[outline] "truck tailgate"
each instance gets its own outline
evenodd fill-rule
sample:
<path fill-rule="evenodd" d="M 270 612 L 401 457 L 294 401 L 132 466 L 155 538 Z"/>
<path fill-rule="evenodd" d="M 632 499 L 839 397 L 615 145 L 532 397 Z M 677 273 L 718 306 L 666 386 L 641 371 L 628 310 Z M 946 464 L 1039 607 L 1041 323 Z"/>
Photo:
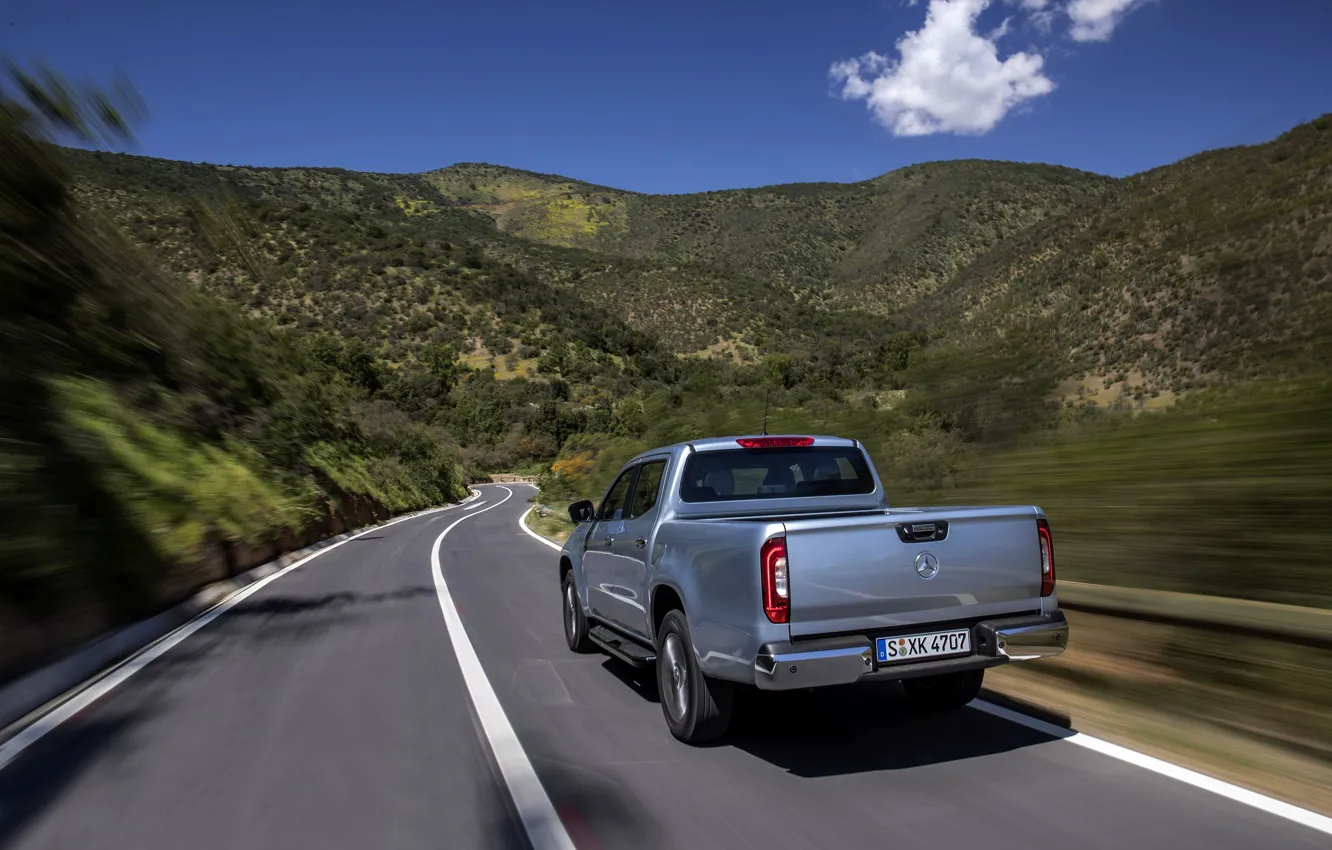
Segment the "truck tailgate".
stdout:
<path fill-rule="evenodd" d="M 785 523 L 790 580 L 790 630 L 792 637 L 866 631 L 1039 610 L 1040 606 L 1041 562 L 1036 509 L 1029 507 L 894 510 L 874 516 L 792 520 Z M 947 529 L 938 540 L 926 535 L 930 524 Z M 906 540 L 898 526 L 906 526 Z"/>

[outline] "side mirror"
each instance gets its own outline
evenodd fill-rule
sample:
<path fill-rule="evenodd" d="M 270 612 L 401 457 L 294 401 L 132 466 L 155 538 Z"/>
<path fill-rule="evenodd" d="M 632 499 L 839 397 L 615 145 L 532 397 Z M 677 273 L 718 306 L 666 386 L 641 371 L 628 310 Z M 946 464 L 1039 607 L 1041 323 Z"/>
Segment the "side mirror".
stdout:
<path fill-rule="evenodd" d="M 591 519 L 595 512 L 595 508 L 592 502 L 588 500 L 581 500 L 570 504 L 568 511 L 571 519 L 576 525 Z"/>

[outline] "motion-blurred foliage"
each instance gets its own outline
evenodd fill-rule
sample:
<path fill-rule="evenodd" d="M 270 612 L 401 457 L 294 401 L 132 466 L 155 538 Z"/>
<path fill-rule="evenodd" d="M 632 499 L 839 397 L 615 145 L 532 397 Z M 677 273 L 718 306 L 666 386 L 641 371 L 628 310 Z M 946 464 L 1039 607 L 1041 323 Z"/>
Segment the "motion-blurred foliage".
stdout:
<path fill-rule="evenodd" d="M 1332 607 L 1332 528 L 1326 521 L 1332 512 L 1332 377 L 1326 373 L 1278 382 L 1254 384 L 1191 396 L 1169 411 L 1137 415 L 1112 413 L 1026 436 L 1012 445 L 975 450 L 956 476 L 956 487 L 940 488 L 929 479 L 904 481 L 897 486 L 897 501 L 930 501 L 955 504 L 1034 503 L 1044 507 L 1055 529 L 1060 576 L 1077 580 Z"/>
<path fill-rule="evenodd" d="M 767 393 L 771 429 L 860 437 L 882 469 L 893 502 L 1011 501 L 1042 504 L 1059 526 L 1064 577 L 1328 603 L 1328 580 L 1314 559 L 1325 535 L 1312 519 L 1291 532 L 1289 519 L 1322 511 L 1323 446 L 1316 430 L 1287 427 L 1316 420 L 1328 346 L 1329 119 L 1323 117 L 1264 145 L 1208 153 L 1125 180 L 1015 163 L 926 163 L 853 185 L 815 184 L 655 197 L 494 166 L 462 165 L 418 175 L 365 174 L 336 169 L 213 166 L 39 146 L 29 156 L 68 163 L 72 179 L 60 179 L 62 216 L 77 196 L 87 274 L 119 276 L 95 298 L 73 299 L 79 338 L 25 320 L 10 349 L 68 364 L 53 373 L 100 379 L 149 423 L 215 446 L 249 445 L 273 475 L 368 495 L 396 508 L 420 503 L 432 492 L 433 470 L 455 456 L 468 472 L 540 469 L 548 501 L 598 495 L 617 466 L 639 449 L 697 436 L 758 431 Z M 1258 216 L 1236 196 L 1260 198 Z M 16 455 L 13 476 L 34 467 Z"/>
<path fill-rule="evenodd" d="M 793 392 L 773 392 L 769 432 L 830 434 L 860 438 L 878 466 L 892 505 L 1037 503 L 1046 510 L 1056 531 L 1059 576 L 1066 579 L 1332 607 L 1332 573 L 1325 554 L 1332 549 L 1332 475 L 1332 375 L 1316 374 L 1299 379 L 1245 385 L 1190 397 L 1171 410 L 1157 413 L 1060 408 L 1041 397 L 1048 383 L 1038 378 L 1000 391 L 1009 395 L 998 409 L 994 393 L 947 377 L 942 386 L 922 382 L 917 398 L 892 408 L 810 399 L 796 406 Z M 763 420 L 763 392 L 753 389 L 736 396 L 657 394 L 644 401 L 648 425 L 636 434 L 579 434 L 566 441 L 558 459 L 540 479 L 543 500 L 558 507 L 578 497 L 599 500 L 618 468 L 637 452 L 656 446 L 703 436 L 757 432 Z M 1014 414 L 997 433 L 971 427 L 994 409 Z M 987 362 L 967 364 L 949 353 L 950 376 L 986 373 Z M 926 382 L 929 369 L 914 375 Z"/>
<path fill-rule="evenodd" d="M 284 531 L 301 532 L 323 509 L 324 501 L 356 496 L 372 499 L 389 512 L 424 507 L 463 495 L 457 447 L 441 429 L 410 418 L 384 400 L 368 401 L 367 363 L 351 346 L 320 347 L 241 314 L 161 273 L 107 221 L 75 205 L 64 155 L 53 143 L 68 138 L 87 144 L 130 137 L 126 109 L 138 107 L 127 88 L 113 95 L 69 85 L 53 74 L 30 75 L 12 66 L 0 97 L 0 279 L 5 307 L 0 316 L 0 600 L 31 616 L 49 614 L 76 600 L 93 602 L 111 621 L 156 607 L 166 573 L 203 557 L 206 541 L 264 542 Z"/>

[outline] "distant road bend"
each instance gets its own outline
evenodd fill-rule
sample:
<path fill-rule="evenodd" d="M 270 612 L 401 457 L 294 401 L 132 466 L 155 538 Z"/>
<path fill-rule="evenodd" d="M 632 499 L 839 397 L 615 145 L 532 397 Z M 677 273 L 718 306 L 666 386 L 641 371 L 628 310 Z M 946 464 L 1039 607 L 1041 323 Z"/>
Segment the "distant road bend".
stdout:
<path fill-rule="evenodd" d="M 0 770 L 0 848 L 134 848 L 140 850 L 295 848 L 634 848 L 774 847 L 1015 848 L 1328 848 L 1332 839 L 1321 831 L 973 708 L 933 719 L 906 712 L 892 687 L 838 695 L 773 694 L 741 717 L 722 745 L 692 749 L 672 739 L 641 675 L 604 656 L 570 654 L 562 636 L 555 552 L 519 527 L 530 485 L 486 485 L 479 500 L 372 530 L 271 581 L 26 747 Z"/>

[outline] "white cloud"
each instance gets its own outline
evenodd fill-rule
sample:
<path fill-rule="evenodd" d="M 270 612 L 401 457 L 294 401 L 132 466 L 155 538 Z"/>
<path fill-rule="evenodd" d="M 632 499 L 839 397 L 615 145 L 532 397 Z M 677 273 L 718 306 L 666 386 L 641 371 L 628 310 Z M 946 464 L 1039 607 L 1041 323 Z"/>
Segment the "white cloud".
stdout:
<path fill-rule="evenodd" d="M 876 118 L 898 136 L 920 136 L 938 133 L 981 134 L 989 131 L 1017 105 L 1053 91 L 1054 83 L 1044 75 L 1041 55 L 1019 51 L 1001 60 L 995 40 L 1001 32 L 983 36 L 976 31 L 977 18 L 989 5 L 991 0 L 930 0 L 923 28 L 904 34 L 897 43 L 898 62 L 874 52 L 832 64 L 829 75 L 840 85 L 843 99 L 863 99 Z M 1020 0 L 1023 7 L 1036 8 L 1043 0 Z"/>
<path fill-rule="evenodd" d="M 1029 20 L 1036 29 L 1043 34 L 1048 35 L 1053 29 L 1056 13 L 1054 9 L 1048 8 L 1032 12 L 1029 17 Z"/>
<path fill-rule="evenodd" d="M 1070 36 L 1076 41 L 1107 41 L 1127 13 L 1140 4 L 1143 0 L 1070 0 L 1065 10 L 1071 21 Z"/>
<path fill-rule="evenodd" d="M 1052 31 L 1054 22 L 1058 9 L 1053 0 L 1006 0 L 1009 4 L 1019 6 L 1021 10 L 1027 13 L 1027 20 L 1039 33 L 1048 34 Z"/>

